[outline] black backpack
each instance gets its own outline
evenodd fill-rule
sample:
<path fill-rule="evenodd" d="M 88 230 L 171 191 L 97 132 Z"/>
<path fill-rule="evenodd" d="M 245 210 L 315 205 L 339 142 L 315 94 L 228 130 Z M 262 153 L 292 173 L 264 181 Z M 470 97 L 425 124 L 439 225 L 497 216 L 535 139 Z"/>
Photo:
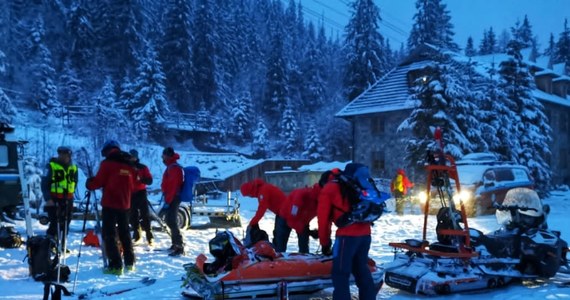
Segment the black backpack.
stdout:
<path fill-rule="evenodd" d="M 343 197 L 348 198 L 351 204 L 351 210 L 343 215 L 335 221 L 335 225 L 340 228 L 355 223 L 371 223 L 378 219 L 382 215 L 385 208 L 385 201 L 391 197 L 388 193 L 380 192 L 376 187 L 370 175 L 368 167 L 358 163 L 349 163 L 341 173 L 336 175 L 336 181 L 340 184 Z"/>
<path fill-rule="evenodd" d="M 45 236 L 33 236 L 27 240 L 27 250 L 30 275 L 37 281 L 57 281 L 58 265 L 60 269 L 60 282 L 64 282 L 69 279 L 70 271 L 69 267 L 63 265 L 59 265 L 59 258 L 56 241 L 52 238 Z"/>
<path fill-rule="evenodd" d="M 5 248 L 19 248 L 22 244 L 23 242 L 21 237 L 17 230 L 14 227 L 10 226 L 3 226 L 1 227 L 0 228 L 0 247 Z"/>

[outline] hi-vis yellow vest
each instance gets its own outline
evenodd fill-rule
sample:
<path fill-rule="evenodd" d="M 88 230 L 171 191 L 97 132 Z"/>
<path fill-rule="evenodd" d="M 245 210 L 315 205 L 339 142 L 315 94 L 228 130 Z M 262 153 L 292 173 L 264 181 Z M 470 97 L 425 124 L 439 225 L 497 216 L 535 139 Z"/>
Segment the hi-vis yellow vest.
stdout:
<path fill-rule="evenodd" d="M 72 199 L 74 194 L 77 182 L 75 180 L 77 172 L 77 166 L 73 164 L 66 169 L 57 162 L 50 162 L 51 172 L 52 173 L 50 190 L 51 196 L 57 198 L 62 199 L 64 198 L 68 199 Z"/>

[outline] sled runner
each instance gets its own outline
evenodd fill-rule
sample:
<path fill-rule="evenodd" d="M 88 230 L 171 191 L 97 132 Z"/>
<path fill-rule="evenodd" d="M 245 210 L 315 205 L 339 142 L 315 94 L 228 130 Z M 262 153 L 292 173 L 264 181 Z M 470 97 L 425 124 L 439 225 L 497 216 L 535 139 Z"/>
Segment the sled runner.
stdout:
<path fill-rule="evenodd" d="M 320 255 L 288 253 L 276 253 L 271 244 L 266 241 L 259 241 L 250 248 L 246 248 L 228 231 L 219 233 L 210 243 L 210 252 L 216 258 L 214 262 L 207 263 L 207 257 L 203 254 L 198 256 L 195 263 L 191 263 L 184 265 L 186 271 L 185 284 L 186 288 L 181 295 L 191 298 L 216 299 L 271 297 L 277 297 L 284 300 L 288 294 L 308 294 L 332 287 L 331 273 L 332 267 L 332 258 Z M 382 268 L 378 267 L 373 260 L 369 259 L 369 266 L 377 289 L 380 289 L 384 272 Z"/>

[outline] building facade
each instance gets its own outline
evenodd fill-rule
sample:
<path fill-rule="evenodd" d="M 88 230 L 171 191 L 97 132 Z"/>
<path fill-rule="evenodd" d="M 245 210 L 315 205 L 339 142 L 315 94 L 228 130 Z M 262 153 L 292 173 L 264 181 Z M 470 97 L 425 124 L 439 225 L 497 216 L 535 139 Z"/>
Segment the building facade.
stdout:
<path fill-rule="evenodd" d="M 410 165 L 405 159 L 406 142 L 411 136 L 410 132 L 398 131 L 398 128 L 414 109 L 414 103 L 410 99 L 412 83 L 429 72 L 429 66 L 435 64 L 432 59 L 438 50 L 427 46 L 417 49 L 404 61 L 341 110 L 335 115 L 351 122 L 353 126 L 353 153 L 354 161 L 369 165 L 373 176 L 384 178 L 391 178 L 398 169 Z M 552 129 L 551 155 L 548 161 L 553 172 L 553 184 L 570 184 L 570 121 L 570 77 L 565 74 L 566 65 L 561 64 L 548 67 L 548 59 L 539 57 L 535 61 L 525 60 L 535 80 L 536 86 L 532 93 L 543 104 Z M 481 69 L 497 66 L 509 58 L 505 53 L 468 58 L 459 54 L 452 54 L 453 59 L 459 63 L 470 63 Z M 523 56 L 528 58 L 531 50 L 523 50 Z M 415 174 L 409 174 L 413 181 Z"/>

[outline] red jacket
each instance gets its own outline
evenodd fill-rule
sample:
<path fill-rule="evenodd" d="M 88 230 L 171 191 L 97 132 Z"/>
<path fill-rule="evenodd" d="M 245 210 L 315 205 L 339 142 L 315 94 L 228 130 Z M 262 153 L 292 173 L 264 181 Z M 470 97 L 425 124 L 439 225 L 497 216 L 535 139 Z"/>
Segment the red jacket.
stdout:
<path fill-rule="evenodd" d="M 286 202 L 286 196 L 279 188 L 271 184 L 265 182 L 261 179 L 255 179 L 255 180 L 245 183 L 240 188 L 241 194 L 245 196 L 258 198 L 258 208 L 255 216 L 251 219 L 249 224 L 250 226 L 258 224 L 258 223 L 268 209 L 277 215 L 280 214 L 282 204 Z"/>
<path fill-rule="evenodd" d="M 163 174 L 161 189 L 164 195 L 165 202 L 169 204 L 173 201 L 175 197 L 179 196 L 181 190 L 183 185 L 183 170 L 181 166 L 177 164 L 177 161 L 180 157 L 178 153 L 175 153 L 165 164 L 167 167 Z"/>
<path fill-rule="evenodd" d="M 134 192 L 138 192 L 144 190 L 146 190 L 146 186 L 152 184 L 153 180 L 152 176 L 147 166 L 143 164 L 139 163 L 136 164 L 136 169 L 137 173 L 135 186 L 134 188 Z"/>
<path fill-rule="evenodd" d="M 280 216 L 285 219 L 289 227 L 293 229 L 298 233 L 302 233 L 304 229 L 317 214 L 318 197 L 321 190 L 321 188 L 317 182 L 311 187 L 301 188 L 293 190 L 288 196 L 286 201 L 281 208 Z"/>
<path fill-rule="evenodd" d="M 318 200 L 317 214 L 318 220 L 318 231 L 320 243 L 323 246 L 330 245 L 331 241 L 330 236 L 332 223 L 336 221 L 341 216 L 346 212 L 350 211 L 350 204 L 348 199 L 342 197 L 341 193 L 340 186 L 337 182 L 329 182 L 324 186 L 319 195 Z M 371 234 L 371 225 L 368 223 L 356 223 L 343 227 L 336 230 L 336 236 L 363 236 Z"/>
<path fill-rule="evenodd" d="M 104 208 L 111 208 L 121 210 L 128 210 L 131 206 L 131 194 L 134 188 L 136 177 L 136 171 L 125 156 L 129 155 L 114 148 L 108 155 L 106 159 L 101 162 L 99 169 L 95 177 L 91 178 L 87 181 L 86 186 L 89 190 L 93 190 L 103 188 L 103 194 L 101 204 Z"/>

